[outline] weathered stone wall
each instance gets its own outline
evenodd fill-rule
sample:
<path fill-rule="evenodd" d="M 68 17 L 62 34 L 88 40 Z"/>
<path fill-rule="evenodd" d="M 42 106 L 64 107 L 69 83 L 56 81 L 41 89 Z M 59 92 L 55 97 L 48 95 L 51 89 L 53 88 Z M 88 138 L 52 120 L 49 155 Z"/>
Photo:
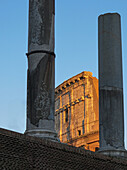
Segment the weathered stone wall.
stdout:
<path fill-rule="evenodd" d="M 99 101 L 98 94 L 98 82 L 97 78 L 93 77 L 91 72 L 83 72 L 75 76 L 64 82 L 56 88 L 55 93 L 55 127 L 61 142 L 70 144 L 71 145 L 78 147 L 82 146 L 95 152 L 95 148 L 99 148 L 99 120 L 98 105 Z"/>

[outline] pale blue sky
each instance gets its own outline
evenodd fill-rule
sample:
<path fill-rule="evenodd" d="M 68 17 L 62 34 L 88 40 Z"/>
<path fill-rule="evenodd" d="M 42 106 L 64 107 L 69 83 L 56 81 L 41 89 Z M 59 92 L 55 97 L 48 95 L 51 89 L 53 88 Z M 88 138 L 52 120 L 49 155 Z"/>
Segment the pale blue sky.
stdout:
<path fill-rule="evenodd" d="M 124 101 L 125 115 L 127 114 L 127 105 L 126 107 L 127 99 L 127 78 L 126 74 L 127 70 L 126 63 L 127 65 L 127 0 L 56 0 L 56 23 L 55 40 L 56 44 L 55 48 L 56 56 L 56 86 L 58 85 L 67 79 L 83 71 L 92 71 L 94 76 L 98 77 L 98 16 L 105 13 L 110 12 L 117 12 L 121 15 L 122 35 L 123 66 L 124 88 Z M 1 1 L 0 10 L 0 55 L 1 53 L 0 62 L 0 127 L 17 131 L 22 133 L 25 131 L 26 121 L 26 98 L 27 76 L 27 58 L 24 54 L 27 52 L 28 30 L 28 0 L 5 0 Z M 127 121 L 127 116 L 125 116 L 125 122 Z M 126 126 L 125 127 L 125 134 L 127 133 Z"/>

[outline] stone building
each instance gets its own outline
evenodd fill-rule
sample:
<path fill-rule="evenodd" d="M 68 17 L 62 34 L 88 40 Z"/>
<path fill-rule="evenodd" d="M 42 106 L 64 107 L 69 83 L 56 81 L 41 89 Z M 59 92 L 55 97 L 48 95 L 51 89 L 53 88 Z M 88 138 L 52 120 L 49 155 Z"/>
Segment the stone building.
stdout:
<path fill-rule="evenodd" d="M 83 148 L 78 148 L 61 143 L 57 141 L 56 134 L 54 127 L 54 98 L 55 72 L 54 35 L 55 2 L 55 0 L 49 1 L 51 0 L 29 0 L 29 27 L 28 54 L 27 52 L 28 62 L 27 101 L 27 128 L 25 134 L 21 134 L 0 128 L 0 170 L 9 170 L 7 169 L 16 170 L 39 170 L 46 169 L 53 170 L 70 169 L 90 170 L 96 169 L 100 170 L 104 169 L 113 170 L 127 169 L 127 161 L 122 159 L 127 159 L 127 155 L 114 143 L 115 149 L 113 152 L 107 148 L 106 153 L 109 156 L 104 156 L 105 152 L 104 150 L 103 154 L 93 152 L 99 147 L 99 136 L 98 101 L 98 82 L 97 78 L 93 77 L 91 72 L 83 72 L 75 76 L 64 82 L 56 88 L 55 104 L 56 108 L 55 118 L 56 120 L 56 128 L 61 142 L 67 143 L 79 147 L 85 147 Z M 115 125 L 118 127 L 110 130 L 110 127 L 105 126 L 104 133 L 100 133 L 100 137 L 106 134 L 108 129 L 108 134 L 115 129 L 118 131 L 120 126 Z M 110 114 L 110 122 L 116 122 L 116 117 L 120 119 L 120 114 Z M 112 48 L 111 44 L 113 44 L 113 52 L 119 47 L 119 38 L 118 40 L 118 44 L 110 43 L 110 49 Z M 110 133 L 113 137 L 109 141 L 116 139 L 116 135 L 120 137 L 119 133 L 114 134 Z M 103 64 L 99 68 L 105 66 L 105 70 L 110 68 Z M 109 79 L 112 85 L 113 83 L 111 75 L 110 74 Z M 114 97 L 114 101 L 118 100 L 120 95 L 116 95 L 116 100 Z M 108 32 L 108 41 L 112 34 Z M 121 157 L 121 159 L 113 158 L 110 156 Z M 114 64 L 115 67 L 122 67 L 118 64 Z M 102 47 L 106 47 L 105 44 L 99 49 L 107 49 Z M 114 59 L 115 53 L 110 53 Z M 117 78 L 118 71 L 114 71 Z M 100 116 L 102 113 L 106 117 L 107 115 L 100 111 Z M 121 79 L 122 76 L 118 78 L 118 83 Z M 119 130 L 124 133 L 124 128 Z M 116 58 L 121 59 L 121 56 L 117 56 Z M 107 125 L 108 120 L 105 119 Z M 92 150 L 92 151 L 88 151 L 84 149 Z M 106 97 L 103 101 L 106 102 Z M 115 108 L 113 113 L 116 112 Z M 107 138 L 106 141 L 109 145 Z M 119 141 L 122 142 L 123 138 Z M 121 62 L 122 60 L 116 60 Z M 123 124 L 122 120 L 120 123 Z M 123 92 L 121 88 L 121 92 Z"/>
<path fill-rule="evenodd" d="M 58 86 L 55 90 L 55 125 L 58 136 L 61 142 L 78 147 L 83 147 L 92 151 L 96 151 L 99 147 L 99 106 L 98 85 L 98 79 L 95 77 L 93 77 L 91 72 L 90 72 L 85 71 L 69 79 Z"/>

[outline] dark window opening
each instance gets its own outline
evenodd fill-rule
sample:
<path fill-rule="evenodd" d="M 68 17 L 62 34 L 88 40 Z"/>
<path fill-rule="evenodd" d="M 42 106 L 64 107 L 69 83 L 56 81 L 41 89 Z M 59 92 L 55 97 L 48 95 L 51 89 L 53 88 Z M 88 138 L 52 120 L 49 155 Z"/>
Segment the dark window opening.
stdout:
<path fill-rule="evenodd" d="M 69 83 L 72 85 L 75 83 L 71 82 Z"/>
<path fill-rule="evenodd" d="M 83 80 L 84 78 L 85 77 L 80 77 L 80 80 Z"/>
<path fill-rule="evenodd" d="M 78 130 L 78 134 L 80 137 L 81 133 L 81 130 Z"/>
<path fill-rule="evenodd" d="M 79 147 L 84 148 L 85 148 L 85 145 L 82 145 Z"/>
<path fill-rule="evenodd" d="M 99 148 L 97 147 L 95 147 L 95 152 L 99 150 Z"/>
<path fill-rule="evenodd" d="M 66 109 L 65 112 L 65 121 L 68 122 L 68 109 Z"/>
<path fill-rule="evenodd" d="M 85 133 L 84 124 L 84 119 L 82 122 L 82 127 L 83 135 Z"/>

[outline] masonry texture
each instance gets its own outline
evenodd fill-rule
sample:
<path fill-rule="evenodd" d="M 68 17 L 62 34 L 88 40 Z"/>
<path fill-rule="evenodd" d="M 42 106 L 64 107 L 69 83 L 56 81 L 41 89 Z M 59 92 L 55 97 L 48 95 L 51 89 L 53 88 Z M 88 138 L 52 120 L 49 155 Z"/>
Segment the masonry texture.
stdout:
<path fill-rule="evenodd" d="M 98 79 L 92 76 L 92 74 L 93 73 L 85 71 L 73 77 L 59 85 L 55 90 L 55 125 L 58 136 L 61 142 L 78 147 L 83 147 L 90 150 L 94 151 L 98 149 L 99 147 L 99 115 L 98 108 L 99 104 L 98 93 Z"/>
<path fill-rule="evenodd" d="M 100 120 L 99 118 L 100 128 L 100 146 L 101 150 L 114 150 L 116 149 L 120 150 L 124 149 L 124 120 L 123 99 L 123 85 L 122 64 L 122 55 L 121 34 L 121 19 L 119 14 L 117 13 L 110 13 L 103 15 L 99 16 L 98 23 L 98 37 L 99 45 L 98 49 L 99 53 L 99 114 Z"/>

